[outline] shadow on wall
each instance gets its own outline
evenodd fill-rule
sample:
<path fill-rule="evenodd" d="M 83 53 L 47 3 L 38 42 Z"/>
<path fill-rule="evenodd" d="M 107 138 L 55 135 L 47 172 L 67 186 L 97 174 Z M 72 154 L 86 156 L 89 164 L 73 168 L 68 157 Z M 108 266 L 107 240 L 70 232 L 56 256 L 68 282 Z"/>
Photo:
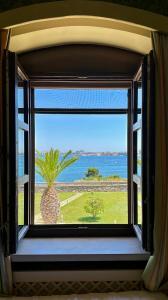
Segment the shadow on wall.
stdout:
<path fill-rule="evenodd" d="M 136 8 L 142 9 L 156 13 L 162 14 L 163 15 L 168 16 L 168 8 L 167 1 L 163 0 L 148 1 L 144 0 L 104 0 L 104 2 L 116 3 L 117 4 L 124 5 Z M 48 0 L 50 1 L 42 0 L 28 0 L 30 1 L 24 0 L 14 0 L 16 1 L 10 0 L 1 0 L 0 7 L 0 11 L 10 10 L 11 9 L 17 8 L 23 6 L 40 3 L 52 2 L 56 2 L 56 0 Z M 57 0 L 58 3 L 61 0 Z"/>

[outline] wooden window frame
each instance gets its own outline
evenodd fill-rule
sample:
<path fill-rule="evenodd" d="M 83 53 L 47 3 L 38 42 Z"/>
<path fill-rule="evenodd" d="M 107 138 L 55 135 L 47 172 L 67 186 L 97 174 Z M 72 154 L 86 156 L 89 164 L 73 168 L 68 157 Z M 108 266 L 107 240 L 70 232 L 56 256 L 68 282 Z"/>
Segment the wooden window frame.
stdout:
<path fill-rule="evenodd" d="M 128 237 L 137 235 L 141 240 L 141 231 L 136 225 L 137 221 L 135 215 L 136 207 L 134 195 L 134 186 L 139 180 L 136 175 L 135 164 L 136 159 L 135 156 L 136 143 L 134 144 L 133 134 L 142 126 L 142 130 L 145 130 L 146 123 L 144 114 L 142 122 L 138 122 L 134 113 L 133 107 L 136 102 L 135 95 L 136 82 L 138 79 L 138 74 L 133 80 L 116 78 L 88 78 L 90 77 L 82 78 L 53 78 L 30 80 L 20 66 L 18 69 L 19 76 L 23 79 L 26 86 L 24 96 L 24 100 L 26 108 L 26 112 L 21 108 L 19 108 L 19 113 L 24 113 L 24 122 L 20 122 L 16 123 L 16 115 L 17 107 L 12 107 L 13 103 L 9 103 L 9 108 L 12 113 L 12 117 L 9 121 L 9 126 L 13 127 L 9 138 L 11 143 L 16 140 L 16 133 L 19 128 L 26 132 L 25 145 L 26 152 L 25 167 L 27 175 L 20 179 L 26 186 L 25 197 L 25 224 L 18 234 L 17 221 L 17 193 L 15 185 L 10 183 L 12 189 L 7 197 L 11 198 L 11 193 L 15 193 L 15 201 L 10 202 L 9 220 L 11 221 L 14 213 L 16 218 L 9 224 L 9 244 L 8 253 L 15 253 L 17 245 L 17 235 L 19 239 L 25 237 L 77 237 L 98 237 L 102 236 L 115 237 L 123 236 Z M 84 226 L 72 224 L 72 225 L 61 224 L 51 225 L 34 225 L 34 204 L 33 200 L 34 194 L 34 147 L 35 113 L 48 114 L 56 113 L 63 114 L 127 114 L 128 122 L 128 173 L 128 224 L 114 225 L 95 224 Z M 128 88 L 128 109 L 57 109 L 53 108 L 49 109 L 38 108 L 34 108 L 34 88 L 40 87 L 45 88 L 53 88 L 58 86 L 62 88 L 67 87 L 97 87 L 105 88 L 109 87 Z M 142 242 L 145 249 L 149 248 L 148 242 L 146 236 L 148 223 L 145 223 L 149 213 L 149 207 L 147 208 L 145 193 L 145 185 L 144 185 L 142 194 L 143 202 L 143 225 L 146 231 L 142 231 Z M 143 77 L 143 107 L 146 96 L 147 98 L 147 63 L 145 62 L 142 69 Z M 13 92 L 16 88 L 16 69 L 11 69 L 11 75 L 9 86 Z M 6 164 L 10 170 L 8 173 L 12 175 L 12 178 L 17 178 L 17 166 L 10 163 L 10 161 Z M 16 158 L 17 146 L 13 143 L 13 148 L 9 150 L 13 158 Z M 146 174 L 147 172 L 153 174 L 153 170 L 149 166 L 149 170 L 144 172 L 144 165 L 145 153 L 143 156 L 143 168 L 142 173 Z M 149 185 L 145 174 L 143 177 L 143 184 Z M 152 228 L 152 222 L 150 225 L 150 233 Z M 12 57 L 16 62 L 16 57 Z M 27 125 L 29 123 L 29 132 Z M 150 147 L 153 146 L 151 141 Z M 14 104 L 16 102 L 16 94 Z M 13 94 L 9 96 L 14 97 Z M 28 178 L 28 173 L 30 177 Z M 147 234 L 149 236 L 149 231 Z"/>
<path fill-rule="evenodd" d="M 95 225 L 85 224 L 86 225 L 78 224 L 73 224 L 69 225 L 65 224 L 45 225 L 34 225 L 34 183 L 35 165 L 34 158 L 32 155 L 31 167 L 31 195 L 32 193 L 31 202 L 31 224 L 29 227 L 29 232 L 27 233 L 27 237 L 42 237 L 73 236 L 135 236 L 135 233 L 131 224 L 131 216 L 130 203 L 128 206 L 128 224 L 122 224 L 118 225 L 112 224 L 99 224 Z M 35 108 L 34 105 L 35 101 L 34 97 L 35 93 L 34 92 L 36 87 L 47 88 L 51 88 L 57 87 L 62 88 L 69 87 L 78 88 L 82 87 L 89 88 L 87 87 L 100 88 L 107 88 L 116 86 L 115 84 L 117 83 L 117 87 L 119 86 L 125 89 L 127 86 L 127 90 L 131 85 L 131 80 L 123 81 L 121 80 L 114 83 L 113 79 L 98 78 L 96 81 L 96 77 L 93 81 L 92 79 L 88 80 L 73 81 L 70 79 L 54 81 L 50 82 L 51 81 L 43 82 L 45 81 L 32 82 L 30 83 L 31 87 L 31 122 L 32 134 L 31 138 L 32 144 L 32 153 L 36 152 L 34 143 L 35 137 L 35 114 L 111 114 L 115 115 L 119 114 L 123 114 L 127 115 L 127 125 L 128 123 L 128 118 L 129 112 L 128 108 L 120 109 L 67 109 L 45 108 Z M 128 142 L 128 151 L 130 151 Z M 130 195 L 128 192 L 128 198 Z M 129 202 L 132 200 L 128 200 L 128 204 Z"/>

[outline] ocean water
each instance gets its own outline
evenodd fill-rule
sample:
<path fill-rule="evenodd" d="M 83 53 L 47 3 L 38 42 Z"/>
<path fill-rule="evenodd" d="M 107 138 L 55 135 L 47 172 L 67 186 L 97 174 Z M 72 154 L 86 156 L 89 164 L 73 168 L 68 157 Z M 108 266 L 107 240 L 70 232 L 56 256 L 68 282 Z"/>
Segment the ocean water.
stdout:
<path fill-rule="evenodd" d="M 82 179 L 87 171 L 88 168 L 93 167 L 99 169 L 100 174 L 103 176 L 117 175 L 121 177 L 122 178 L 127 178 L 127 155 L 119 155 L 117 156 L 80 156 L 78 160 L 74 164 L 70 166 L 61 173 L 57 179 L 58 182 L 71 182 Z M 21 177 L 24 173 L 24 167 L 23 169 L 24 163 L 24 159 L 23 155 L 19 155 L 18 166 L 19 177 L 20 175 Z M 35 173 L 35 182 L 38 183 L 42 183 L 44 182 L 43 178 L 39 175 Z"/>

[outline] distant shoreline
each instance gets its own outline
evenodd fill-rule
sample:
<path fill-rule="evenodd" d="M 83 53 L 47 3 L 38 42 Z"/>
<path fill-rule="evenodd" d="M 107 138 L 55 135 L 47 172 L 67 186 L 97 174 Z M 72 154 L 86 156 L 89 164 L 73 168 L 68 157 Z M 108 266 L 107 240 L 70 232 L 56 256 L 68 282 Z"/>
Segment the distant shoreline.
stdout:
<path fill-rule="evenodd" d="M 126 155 L 110 156 L 105 155 L 103 156 L 85 156 L 83 155 L 78 157 L 80 158 L 71 166 L 67 169 L 64 170 L 60 175 L 57 180 L 59 182 L 75 182 L 81 180 L 86 177 L 85 176 L 88 169 L 89 168 L 97 168 L 102 177 L 117 176 L 124 180 L 127 179 L 128 175 L 128 164 L 127 157 Z M 23 176 L 21 175 L 24 174 L 24 156 L 20 155 L 19 156 L 19 176 Z M 43 179 L 36 172 L 35 177 L 35 182 L 38 183 L 43 183 Z M 103 178 L 104 182 L 105 178 Z"/>
<path fill-rule="evenodd" d="M 72 186 L 70 185 L 79 186 L 83 186 L 87 185 L 85 186 L 98 185 L 114 185 L 127 184 L 127 179 L 123 179 L 119 180 L 115 181 L 117 180 L 102 181 L 104 180 L 100 181 L 85 181 L 85 180 L 70 182 L 59 182 L 57 181 L 53 184 L 56 186 Z M 35 182 L 35 185 L 40 187 L 44 186 L 44 187 L 48 184 L 45 182 Z"/>
<path fill-rule="evenodd" d="M 112 157 L 119 156 L 127 156 L 127 153 L 125 152 L 95 152 L 75 151 L 76 152 L 72 152 L 72 156 L 90 156 L 88 157 L 93 156 L 99 157 L 104 156 L 114 156 Z M 45 155 L 46 152 L 40 152 L 44 155 Z M 66 153 L 61 153 L 61 155 L 63 155 Z M 22 155 L 24 154 L 19 153 Z M 37 155 L 37 153 L 34 154 Z"/>

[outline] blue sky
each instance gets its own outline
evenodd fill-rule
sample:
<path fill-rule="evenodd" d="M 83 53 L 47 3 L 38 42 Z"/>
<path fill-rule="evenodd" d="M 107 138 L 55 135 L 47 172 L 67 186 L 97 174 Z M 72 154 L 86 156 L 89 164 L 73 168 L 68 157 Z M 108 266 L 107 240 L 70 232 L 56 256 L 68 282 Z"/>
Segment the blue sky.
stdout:
<path fill-rule="evenodd" d="M 37 149 L 41 151 L 48 151 L 51 147 L 59 149 L 62 151 L 66 151 L 70 149 L 73 151 L 81 150 L 88 151 L 127 151 L 127 117 L 122 115 L 114 115 L 116 116 L 108 115 L 36 115 L 35 125 L 36 131 L 36 137 L 35 141 Z M 37 89 L 35 93 L 35 103 L 36 107 L 79 108 L 127 108 L 127 90 L 97 89 L 52 89 L 48 90 L 44 89 Z"/>
<path fill-rule="evenodd" d="M 59 151 L 66 151 L 71 149 L 73 151 L 81 150 L 88 151 L 126 151 L 127 145 L 127 127 L 126 116 L 116 115 L 117 116 L 107 115 L 36 115 L 36 121 L 35 125 L 36 129 L 36 137 L 35 141 L 36 149 L 43 151 L 48 151 L 51 147 L 56 148 L 61 150 Z"/>
<path fill-rule="evenodd" d="M 70 88 L 62 89 L 56 88 L 58 89 L 35 89 L 35 106 L 39 108 L 39 107 L 48 108 L 54 107 L 55 108 L 127 108 L 127 89 L 102 89 L 95 88 L 97 89 L 91 88 L 80 89 Z"/>
<path fill-rule="evenodd" d="M 35 124 L 36 131 L 35 132 L 35 143 L 36 149 L 43 151 L 47 151 L 52 147 L 64 152 L 70 149 L 73 151 L 81 150 L 88 151 L 103 151 L 120 152 L 127 151 L 127 115 L 51 115 L 53 114 L 44 115 L 40 114 L 36 115 Z M 127 90 L 101 89 L 37 89 L 35 93 L 35 103 L 36 107 L 54 107 L 63 108 L 67 107 L 72 108 L 127 108 Z M 19 90 L 19 98 L 20 107 L 22 100 L 22 91 Z M 21 141 L 19 144 L 19 151 L 20 153 L 23 149 Z"/>

